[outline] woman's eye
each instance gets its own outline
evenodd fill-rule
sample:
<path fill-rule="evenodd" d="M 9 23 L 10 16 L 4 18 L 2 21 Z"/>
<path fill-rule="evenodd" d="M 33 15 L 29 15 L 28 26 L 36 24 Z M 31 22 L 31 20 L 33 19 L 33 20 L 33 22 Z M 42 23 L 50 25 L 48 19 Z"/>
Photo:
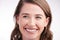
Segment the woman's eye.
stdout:
<path fill-rule="evenodd" d="M 23 18 L 27 18 L 29 16 L 23 16 Z"/>
<path fill-rule="evenodd" d="M 41 19 L 41 17 L 36 17 L 37 19 Z"/>

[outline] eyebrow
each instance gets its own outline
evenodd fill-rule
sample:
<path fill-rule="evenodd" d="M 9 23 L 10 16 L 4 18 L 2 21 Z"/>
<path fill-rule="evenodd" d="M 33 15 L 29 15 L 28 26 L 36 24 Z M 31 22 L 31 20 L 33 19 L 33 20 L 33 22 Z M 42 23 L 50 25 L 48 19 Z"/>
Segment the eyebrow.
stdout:
<path fill-rule="evenodd" d="M 36 14 L 36 16 L 44 16 L 41 14 Z"/>
<path fill-rule="evenodd" d="M 35 14 L 35 16 L 44 16 L 41 14 Z M 30 15 L 27 13 L 23 13 L 20 15 Z"/>
<path fill-rule="evenodd" d="M 30 15 L 27 13 L 23 13 L 20 15 Z"/>

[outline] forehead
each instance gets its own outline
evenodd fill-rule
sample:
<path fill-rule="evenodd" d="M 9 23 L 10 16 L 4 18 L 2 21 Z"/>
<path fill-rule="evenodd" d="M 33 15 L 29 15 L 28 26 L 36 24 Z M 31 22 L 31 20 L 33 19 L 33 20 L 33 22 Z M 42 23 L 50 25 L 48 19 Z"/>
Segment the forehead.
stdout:
<path fill-rule="evenodd" d="M 36 14 L 43 14 L 44 16 L 44 12 L 43 11 L 38 5 L 30 3 L 24 3 L 23 7 L 22 8 L 20 13 L 25 13 Z"/>

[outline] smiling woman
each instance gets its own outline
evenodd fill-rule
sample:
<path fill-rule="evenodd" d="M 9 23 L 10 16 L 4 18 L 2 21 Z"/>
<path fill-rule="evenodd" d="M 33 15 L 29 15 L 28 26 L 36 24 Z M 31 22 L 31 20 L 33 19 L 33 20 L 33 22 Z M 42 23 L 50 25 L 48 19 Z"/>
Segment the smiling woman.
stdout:
<path fill-rule="evenodd" d="M 49 6 L 45 0 L 20 0 L 17 6 L 14 16 L 16 20 L 16 23 L 15 28 L 12 33 L 11 36 L 11 40 L 52 40 L 52 34 L 50 30 L 50 26 L 52 18 L 51 13 Z"/>

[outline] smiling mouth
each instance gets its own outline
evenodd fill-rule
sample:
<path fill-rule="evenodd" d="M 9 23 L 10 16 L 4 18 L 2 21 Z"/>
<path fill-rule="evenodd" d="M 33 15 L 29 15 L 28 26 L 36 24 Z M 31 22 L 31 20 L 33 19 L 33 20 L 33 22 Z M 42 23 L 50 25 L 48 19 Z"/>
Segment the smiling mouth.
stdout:
<path fill-rule="evenodd" d="M 30 33 L 34 33 L 38 31 L 38 29 L 34 28 L 25 28 L 26 31 Z"/>

